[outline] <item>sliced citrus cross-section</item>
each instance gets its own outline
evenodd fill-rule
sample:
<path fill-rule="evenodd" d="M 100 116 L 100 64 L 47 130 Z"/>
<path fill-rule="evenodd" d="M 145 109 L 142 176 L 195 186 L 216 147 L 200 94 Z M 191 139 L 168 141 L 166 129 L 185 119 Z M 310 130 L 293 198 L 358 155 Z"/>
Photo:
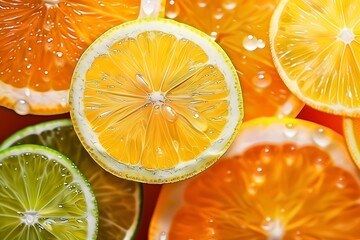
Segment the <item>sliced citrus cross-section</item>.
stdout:
<path fill-rule="evenodd" d="M 343 121 L 343 130 L 347 145 L 353 159 L 359 168 L 360 170 L 360 119 L 358 118 L 345 118 Z"/>
<path fill-rule="evenodd" d="M 93 0 L 85 1 L 73 0 L 69 1 L 59 0 L 41 0 L 37 1 L 29 0 L 19 1 L 1 0 L 0 21 L 0 51 L 0 105 L 13 109 L 20 114 L 34 114 L 47 115 L 68 112 L 68 94 L 72 73 L 80 55 L 96 38 L 111 27 L 129 20 L 133 20 L 141 16 L 162 14 L 164 2 L 160 0 L 142 0 L 143 5 L 140 12 L 140 0 Z"/>
<path fill-rule="evenodd" d="M 232 61 L 237 70 L 243 91 L 244 104 L 246 108 L 244 120 L 249 120 L 257 117 L 266 116 L 289 117 L 295 117 L 302 108 L 304 104 L 286 87 L 279 75 L 273 63 L 268 38 L 269 28 L 269 24 L 273 11 L 280 0 L 170 0 L 166 0 L 166 17 L 195 27 L 211 36 L 226 52 Z"/>
<path fill-rule="evenodd" d="M 97 233 L 97 207 L 95 198 L 91 189 L 87 181 L 76 167 L 67 157 L 56 151 L 46 147 L 35 145 L 24 145 L 9 148 L 0 152 L 0 239 L 22 240 L 27 239 L 58 239 L 91 240 L 96 239 Z"/>
<path fill-rule="evenodd" d="M 213 164 L 230 145 L 242 120 L 243 110 L 241 90 L 235 70 L 226 54 L 209 36 L 194 28 L 174 21 L 160 18 L 146 18 L 129 22 L 111 29 L 94 42 L 81 57 L 74 73 L 70 93 L 70 111 L 75 130 L 83 144 L 97 162 L 107 170 L 118 176 L 136 181 L 158 183 L 177 181 L 192 176 Z"/>
<path fill-rule="evenodd" d="M 0 145 L 0 149 L 5 149 L 15 145 L 28 144 L 38 144 L 46 146 L 56 150 L 67 156 L 76 164 L 79 169 L 87 178 L 94 192 L 97 202 L 99 215 L 98 230 L 98 239 L 111 239 L 115 240 L 132 239 L 136 231 L 140 218 L 142 195 L 141 186 L 139 183 L 122 179 L 115 176 L 109 173 L 103 169 L 93 160 L 82 146 L 75 133 L 70 119 L 62 119 L 58 120 L 54 120 L 33 125 L 20 130 L 9 137 Z"/>
<path fill-rule="evenodd" d="M 354 1 L 326 0 L 322 1 L 314 0 L 284 0 L 279 3 L 272 17 L 270 29 L 270 40 L 274 61 L 281 77 L 290 90 L 306 103 L 316 109 L 335 114 L 350 116 L 360 116 L 360 85 L 358 80 L 360 76 L 360 24 L 358 16 L 360 12 L 360 1 Z"/>
<path fill-rule="evenodd" d="M 149 239 L 263 239 L 278 240 L 285 239 L 359 239 L 360 215 L 360 176 L 347 151 L 343 137 L 330 129 L 314 123 L 296 119 L 259 118 L 243 124 L 236 139 L 228 151 L 213 167 L 190 179 L 178 183 L 163 185 L 150 225 Z"/>

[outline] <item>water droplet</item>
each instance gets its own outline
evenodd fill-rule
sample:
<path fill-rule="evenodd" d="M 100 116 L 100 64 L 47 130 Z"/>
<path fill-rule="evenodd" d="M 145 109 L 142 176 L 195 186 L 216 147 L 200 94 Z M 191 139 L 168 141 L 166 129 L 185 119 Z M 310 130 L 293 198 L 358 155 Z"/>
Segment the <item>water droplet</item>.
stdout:
<path fill-rule="evenodd" d="M 171 141 L 173 142 L 173 146 L 176 152 L 177 151 L 179 150 L 179 142 L 176 140 Z"/>
<path fill-rule="evenodd" d="M 197 113 L 196 113 L 192 116 L 196 119 L 199 118 L 199 114 Z"/>
<path fill-rule="evenodd" d="M 214 14 L 213 15 L 214 18 L 218 20 L 220 20 L 224 15 L 224 13 L 221 8 L 218 8 Z"/>
<path fill-rule="evenodd" d="M 157 154 L 159 155 L 163 155 L 163 152 L 161 148 L 159 146 L 156 150 Z"/>
<path fill-rule="evenodd" d="M 218 33 L 214 31 L 210 33 L 210 35 L 211 39 L 215 41 L 217 37 Z"/>
<path fill-rule="evenodd" d="M 313 138 L 314 142 L 321 147 L 327 147 L 330 143 L 331 142 L 330 137 L 329 139 L 327 135 L 326 137 L 326 134 L 323 128 L 320 128 L 314 133 Z"/>
<path fill-rule="evenodd" d="M 179 14 L 180 13 L 180 9 L 178 5 L 174 3 L 176 2 L 174 1 L 170 1 L 170 5 L 168 7 L 167 5 L 166 12 L 166 16 L 171 19 L 172 19 L 176 18 Z"/>
<path fill-rule="evenodd" d="M 265 43 L 262 39 L 258 39 L 257 42 L 257 46 L 256 44 L 257 48 L 263 49 L 264 47 L 265 49 Z"/>
<path fill-rule="evenodd" d="M 77 219 L 76 222 L 81 223 L 85 222 L 84 221 L 80 219 Z"/>
<path fill-rule="evenodd" d="M 271 158 L 271 154 L 272 154 L 269 147 L 265 146 L 261 152 L 260 155 L 261 162 L 266 164 L 270 162 Z"/>
<path fill-rule="evenodd" d="M 288 138 L 292 138 L 297 134 L 297 130 L 294 126 L 293 123 L 288 123 L 285 125 L 285 129 L 283 131 L 286 137 L 287 136 Z"/>
<path fill-rule="evenodd" d="M 167 240 L 166 232 L 162 231 L 160 235 L 160 236 L 159 240 Z"/>
<path fill-rule="evenodd" d="M 154 1 L 150 0 L 146 0 L 142 2 L 142 8 L 145 14 L 149 16 L 154 12 L 155 8 Z"/>
<path fill-rule="evenodd" d="M 294 107 L 291 101 L 286 102 L 281 108 L 281 111 L 282 115 L 288 116 L 293 112 L 294 108 Z"/>
<path fill-rule="evenodd" d="M 259 71 L 256 76 L 252 78 L 252 83 L 258 88 L 264 89 L 265 88 L 269 87 L 272 82 L 272 80 L 271 76 L 264 71 Z"/>
<path fill-rule="evenodd" d="M 199 7 L 204 8 L 208 5 L 208 0 L 197 0 L 197 3 Z"/>
<path fill-rule="evenodd" d="M 140 74 L 136 74 L 136 78 L 139 83 L 146 88 L 149 89 L 149 86 L 142 75 Z"/>
<path fill-rule="evenodd" d="M 22 99 L 17 101 L 14 108 L 15 112 L 19 114 L 20 115 L 25 115 L 29 113 L 30 107 L 30 106 L 26 100 L 25 100 Z"/>
<path fill-rule="evenodd" d="M 174 109 L 169 106 L 165 106 L 164 104 L 163 110 L 163 114 L 166 120 L 170 121 L 168 122 L 172 122 L 176 121 L 177 117 L 177 113 L 174 110 Z"/>
<path fill-rule="evenodd" d="M 257 47 L 257 38 L 252 35 L 250 35 L 246 36 L 243 40 L 243 46 L 246 50 L 250 51 L 254 51 Z"/>
<path fill-rule="evenodd" d="M 57 57 L 61 58 L 63 55 L 63 53 L 61 52 L 57 52 L 56 55 Z"/>
<path fill-rule="evenodd" d="M 58 206 L 59 208 L 63 208 L 65 207 L 61 204 L 59 204 Z"/>
<path fill-rule="evenodd" d="M 260 166 L 253 175 L 253 179 L 256 184 L 260 185 L 264 183 L 265 181 L 265 176 L 263 172 L 263 170 Z"/>
<path fill-rule="evenodd" d="M 230 10 L 234 9 L 237 5 L 237 4 L 236 0 L 223 0 L 222 3 L 222 7 L 228 10 Z"/>
<path fill-rule="evenodd" d="M 343 177 L 339 177 L 337 180 L 336 185 L 338 188 L 343 189 L 345 186 L 345 181 Z"/>
<path fill-rule="evenodd" d="M 4 166 L 3 165 L 3 163 L 0 163 L 0 167 Z"/>

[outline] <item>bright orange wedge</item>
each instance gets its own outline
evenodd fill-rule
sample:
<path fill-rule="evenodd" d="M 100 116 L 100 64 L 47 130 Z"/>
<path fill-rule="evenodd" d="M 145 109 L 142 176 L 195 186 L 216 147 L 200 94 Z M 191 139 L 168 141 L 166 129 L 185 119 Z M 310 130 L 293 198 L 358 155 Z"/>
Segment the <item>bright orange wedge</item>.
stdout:
<path fill-rule="evenodd" d="M 262 116 L 295 117 L 303 107 L 303 103 L 294 96 L 287 88 L 282 81 L 273 63 L 269 45 L 268 36 L 269 23 L 273 12 L 279 0 L 167 0 L 166 11 L 166 17 L 191 25 L 203 31 L 213 38 L 226 52 L 235 66 L 240 79 L 244 97 L 244 104 L 246 108 L 245 115 L 245 120 L 251 119 Z"/>
<path fill-rule="evenodd" d="M 151 223 L 149 235 L 149 240 L 166 239 L 250 239 L 269 240 L 332 239 L 352 240 L 360 238 L 360 176 L 348 153 L 342 136 L 320 125 L 302 120 L 290 119 L 260 118 L 243 124 L 236 140 L 227 153 L 212 167 L 195 177 L 182 182 L 163 186 Z"/>
<path fill-rule="evenodd" d="M 0 4 L 0 85 L 1 92 L 0 97 L 0 105 L 13 109 L 20 114 L 38 114 L 45 115 L 62 113 L 68 111 L 68 91 L 73 70 L 80 56 L 90 43 L 106 30 L 113 26 L 138 17 L 140 6 L 140 0 L 91 0 L 87 1 L 79 0 L 71 0 L 67 1 L 59 0 L 25 0 L 21 1 L 3 0 Z"/>

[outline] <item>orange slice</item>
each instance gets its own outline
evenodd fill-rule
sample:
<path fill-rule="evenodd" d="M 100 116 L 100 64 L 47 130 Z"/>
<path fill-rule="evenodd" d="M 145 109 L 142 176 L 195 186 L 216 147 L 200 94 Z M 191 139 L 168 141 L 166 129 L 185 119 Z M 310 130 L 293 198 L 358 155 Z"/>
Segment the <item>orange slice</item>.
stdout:
<path fill-rule="evenodd" d="M 360 119 L 358 118 L 345 118 L 343 122 L 343 130 L 347 145 L 353 159 L 359 168 L 360 168 Z"/>
<path fill-rule="evenodd" d="M 272 19 L 270 29 L 270 42 L 275 64 L 282 78 L 289 89 L 307 104 L 316 109 L 337 115 L 360 116 L 360 85 L 358 80 L 360 76 L 360 23 L 358 17 L 360 13 L 360 5 L 358 1 L 308 0 L 284 0 L 277 6 Z"/>
<path fill-rule="evenodd" d="M 167 0 L 166 17 L 172 19 L 191 25 L 203 31 L 213 38 L 227 53 L 235 66 L 238 73 L 243 91 L 244 103 L 246 108 L 244 120 L 247 120 L 262 116 L 295 117 L 303 107 L 303 103 L 289 91 L 281 79 L 273 63 L 268 38 L 268 30 L 271 17 L 278 0 L 177 0 Z"/>
<path fill-rule="evenodd" d="M 347 151 L 343 137 L 332 130 L 311 122 L 295 119 L 260 118 L 243 124 L 235 141 L 227 153 L 212 167 L 195 177 L 178 183 L 163 185 L 150 226 L 149 239 L 265 239 L 275 240 L 314 239 L 358 239 L 360 223 L 360 176 Z"/>
<path fill-rule="evenodd" d="M 242 95 L 238 79 L 234 68 L 226 54 L 212 39 L 202 32 L 189 26 L 174 21 L 161 18 L 144 18 L 144 19 L 128 22 L 111 29 L 94 42 L 83 54 L 75 70 L 70 93 L 70 111 L 74 126 L 83 144 L 97 162 L 107 170 L 120 177 L 143 182 L 160 183 L 178 181 L 192 176 L 213 164 L 227 149 L 235 136 L 243 115 Z"/>
<path fill-rule="evenodd" d="M 135 19 L 139 16 L 154 15 L 161 11 L 161 1 L 144 1 L 143 10 L 140 12 L 140 0 L 93 0 L 85 1 L 73 0 L 69 1 L 59 0 L 41 0 L 37 1 L 29 0 L 19 1 L 6 0 L 1 1 L 0 24 L 0 87 L 1 91 L 0 98 L 0 105 L 13 109 L 20 114 L 33 114 L 46 115 L 63 113 L 68 111 L 68 91 L 73 70 L 81 54 L 97 37 L 113 26 L 129 20 Z"/>

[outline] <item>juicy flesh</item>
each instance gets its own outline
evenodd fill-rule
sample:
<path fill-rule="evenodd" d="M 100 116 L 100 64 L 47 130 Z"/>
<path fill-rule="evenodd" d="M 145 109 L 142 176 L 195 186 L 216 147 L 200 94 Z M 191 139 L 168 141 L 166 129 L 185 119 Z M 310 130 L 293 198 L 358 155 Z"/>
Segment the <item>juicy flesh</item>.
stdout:
<path fill-rule="evenodd" d="M 266 240 L 299 239 L 342 239 L 347 240 L 359 238 L 360 216 L 360 190 L 359 183 L 352 174 L 334 165 L 333 160 L 326 152 L 316 147 L 310 146 L 299 147 L 291 143 L 282 145 L 261 144 L 246 150 L 243 154 L 227 159 L 223 159 L 188 183 L 184 191 L 184 202 L 173 218 L 170 230 L 168 234 L 169 239 L 262 239 Z"/>
<path fill-rule="evenodd" d="M 17 156 L 10 156 L 2 161 L 0 167 L 0 198 L 2 199 L 0 205 L 0 239 L 53 239 L 55 235 L 57 239 L 85 239 L 87 235 L 88 225 L 86 218 L 87 216 L 87 209 L 84 195 L 79 184 L 73 178 L 71 173 L 63 166 L 56 162 L 36 154 L 24 154 Z"/>
<path fill-rule="evenodd" d="M 140 196 L 140 187 L 138 183 L 122 179 L 110 174 L 99 166 L 90 156 L 82 146 L 71 124 L 70 125 L 48 129 L 44 129 L 40 134 L 31 134 L 15 141 L 13 145 L 26 144 L 38 144 L 55 149 L 67 156 L 76 164 L 79 169 L 86 177 L 90 183 L 96 198 L 99 212 L 98 239 L 124 239 L 128 231 L 136 223 L 139 212 Z"/>
<path fill-rule="evenodd" d="M 166 11 L 166 17 L 191 25 L 203 31 L 212 37 L 227 53 L 235 66 L 238 73 L 243 91 L 244 104 L 246 107 L 245 116 L 245 120 L 251 119 L 262 116 L 296 116 L 303 105 L 297 98 L 296 99 L 283 83 L 274 67 L 268 42 L 268 33 L 269 23 L 274 9 L 279 0 L 186 0 L 167 0 Z"/>
<path fill-rule="evenodd" d="M 278 23 L 278 32 L 275 40 L 275 50 L 279 59 L 281 66 L 288 76 L 290 83 L 298 86 L 301 93 L 308 101 L 313 101 L 323 103 L 333 107 L 342 106 L 345 108 L 360 108 L 360 84 L 358 80 L 360 76 L 360 22 L 357 16 L 360 11 L 360 5 L 353 1 L 333 1 L 329 0 L 323 1 L 309 0 L 307 1 L 289 1 L 285 7 Z"/>
<path fill-rule="evenodd" d="M 229 91 L 223 75 L 216 67 L 207 63 L 208 57 L 199 46 L 186 39 L 178 39 L 173 35 L 157 31 L 140 33 L 137 37 L 122 39 L 109 48 L 109 53 L 96 58 L 86 75 L 84 104 L 86 117 L 92 126 L 98 137 L 101 144 L 111 156 L 121 162 L 131 165 L 140 165 L 148 169 L 167 169 L 175 166 L 181 162 L 192 160 L 209 147 L 212 142 L 219 137 L 227 121 L 229 103 L 228 98 Z"/>
<path fill-rule="evenodd" d="M 0 16 L 0 39 L 1 43 L 0 54 L 0 81 L 17 88 L 27 88 L 34 91 L 43 92 L 51 90 L 67 90 L 70 85 L 71 76 L 78 59 L 87 46 L 106 30 L 127 20 L 136 19 L 139 11 L 140 0 L 128 0 L 114 1 L 110 0 L 94 1 L 73 0 L 65 1 L 44 1 L 28 0 L 24 1 L 0 0 L 1 9 Z"/>

